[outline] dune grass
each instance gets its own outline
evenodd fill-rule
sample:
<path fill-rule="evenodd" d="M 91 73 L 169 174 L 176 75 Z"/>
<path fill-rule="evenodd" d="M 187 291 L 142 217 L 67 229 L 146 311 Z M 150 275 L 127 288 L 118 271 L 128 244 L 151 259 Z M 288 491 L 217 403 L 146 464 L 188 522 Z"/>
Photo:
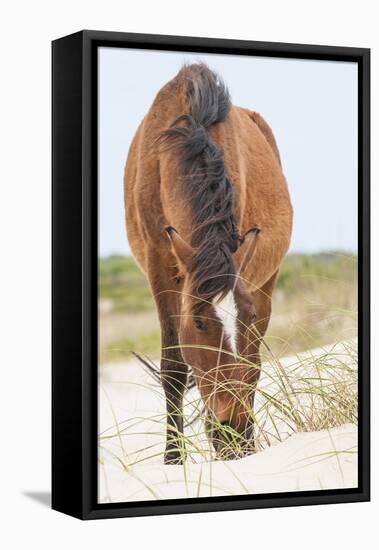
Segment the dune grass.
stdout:
<path fill-rule="evenodd" d="M 294 433 L 328 429 L 348 423 L 357 425 L 357 354 L 356 339 L 312 352 L 299 354 L 284 363 L 274 356 L 262 365 L 261 380 L 256 390 L 254 411 L 250 412 L 255 428 L 255 451 L 259 451 L 284 440 Z M 229 441 L 229 445 L 223 449 L 223 453 L 236 458 L 242 457 L 241 448 L 245 449 L 249 442 L 244 440 L 243 436 L 231 428 L 221 425 L 218 420 L 207 415 L 202 401 L 196 387 L 186 394 L 183 412 L 184 434 L 177 433 L 177 442 L 189 461 L 198 462 L 223 459 L 223 455 L 217 455 L 208 439 L 209 431 L 215 429 Z M 104 440 L 125 438 L 126 448 L 129 435 L 135 435 L 139 428 L 143 431 L 146 421 L 153 424 L 156 443 L 146 448 L 130 449 L 127 458 L 123 457 L 123 465 L 126 470 L 137 464 L 154 459 L 163 461 L 165 432 L 166 428 L 165 403 L 162 389 L 156 378 L 152 377 L 144 386 L 145 390 L 159 395 L 161 400 L 161 413 L 145 418 L 126 418 L 112 426 L 99 436 L 99 444 Z M 233 391 L 227 384 L 222 384 L 214 390 Z M 251 363 L 251 368 L 257 367 Z"/>

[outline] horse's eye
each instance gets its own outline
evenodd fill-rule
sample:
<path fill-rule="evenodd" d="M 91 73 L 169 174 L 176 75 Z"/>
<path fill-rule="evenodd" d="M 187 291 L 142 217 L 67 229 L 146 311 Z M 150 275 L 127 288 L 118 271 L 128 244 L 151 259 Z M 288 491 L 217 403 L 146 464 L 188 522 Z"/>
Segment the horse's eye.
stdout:
<path fill-rule="evenodd" d="M 195 317 L 193 321 L 194 322 L 194 326 L 200 331 L 204 331 L 205 329 L 205 324 L 204 320 L 198 317 Z"/>

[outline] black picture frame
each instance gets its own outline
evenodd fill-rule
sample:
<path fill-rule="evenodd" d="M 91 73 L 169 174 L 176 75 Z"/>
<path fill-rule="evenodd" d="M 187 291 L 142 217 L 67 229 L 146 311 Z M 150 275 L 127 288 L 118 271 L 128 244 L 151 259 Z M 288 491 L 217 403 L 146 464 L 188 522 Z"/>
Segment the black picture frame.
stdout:
<path fill-rule="evenodd" d="M 359 48 L 170 36 L 150 35 L 86 30 L 55 40 L 52 44 L 52 168 L 53 256 L 52 326 L 52 508 L 81 519 L 86 519 L 291 506 L 366 501 L 370 498 L 370 49 Z M 358 350 L 359 362 L 359 435 L 358 439 L 359 483 L 356 489 L 325 490 L 243 496 L 164 500 L 153 502 L 97 504 L 97 54 L 99 46 L 244 55 L 323 60 L 353 61 L 358 63 L 358 181 L 359 273 L 358 278 L 359 308 Z"/>

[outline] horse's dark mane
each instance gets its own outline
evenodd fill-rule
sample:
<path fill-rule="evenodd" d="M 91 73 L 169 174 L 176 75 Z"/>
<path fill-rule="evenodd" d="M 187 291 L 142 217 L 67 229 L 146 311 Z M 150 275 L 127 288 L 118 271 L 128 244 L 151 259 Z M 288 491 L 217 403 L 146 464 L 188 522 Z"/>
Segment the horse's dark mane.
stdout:
<path fill-rule="evenodd" d="M 218 295 L 223 296 L 233 287 L 236 273 L 232 255 L 238 245 L 238 232 L 234 209 L 233 188 L 226 175 L 222 150 L 210 138 L 206 129 L 213 124 L 224 121 L 228 114 L 231 106 L 229 92 L 221 79 L 204 64 L 196 64 L 183 67 L 178 76 L 184 79 L 187 103 L 189 112 L 178 117 L 168 129 L 162 132 L 161 139 L 167 147 L 176 147 L 180 153 L 181 170 L 183 175 L 183 190 L 191 206 L 193 227 L 191 243 L 195 251 L 189 270 L 194 294 L 199 296 L 201 300 L 209 301 Z"/>

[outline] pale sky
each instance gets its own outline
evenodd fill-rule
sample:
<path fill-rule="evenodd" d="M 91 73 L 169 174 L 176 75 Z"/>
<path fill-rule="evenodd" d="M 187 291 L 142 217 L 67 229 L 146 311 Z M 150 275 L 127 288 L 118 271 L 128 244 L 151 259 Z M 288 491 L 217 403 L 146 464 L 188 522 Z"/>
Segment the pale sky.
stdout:
<path fill-rule="evenodd" d="M 169 52 L 101 47 L 99 53 L 99 255 L 130 254 L 124 225 L 123 172 L 129 146 L 138 125 L 146 113 L 159 89 L 178 72 L 184 62 L 205 62 L 223 78 L 229 89 L 234 104 L 260 112 L 271 126 L 277 141 L 294 209 L 294 225 L 290 252 L 336 251 L 357 252 L 357 64 L 348 62 L 316 61 L 208 54 L 193 54 L 186 52 Z"/>

